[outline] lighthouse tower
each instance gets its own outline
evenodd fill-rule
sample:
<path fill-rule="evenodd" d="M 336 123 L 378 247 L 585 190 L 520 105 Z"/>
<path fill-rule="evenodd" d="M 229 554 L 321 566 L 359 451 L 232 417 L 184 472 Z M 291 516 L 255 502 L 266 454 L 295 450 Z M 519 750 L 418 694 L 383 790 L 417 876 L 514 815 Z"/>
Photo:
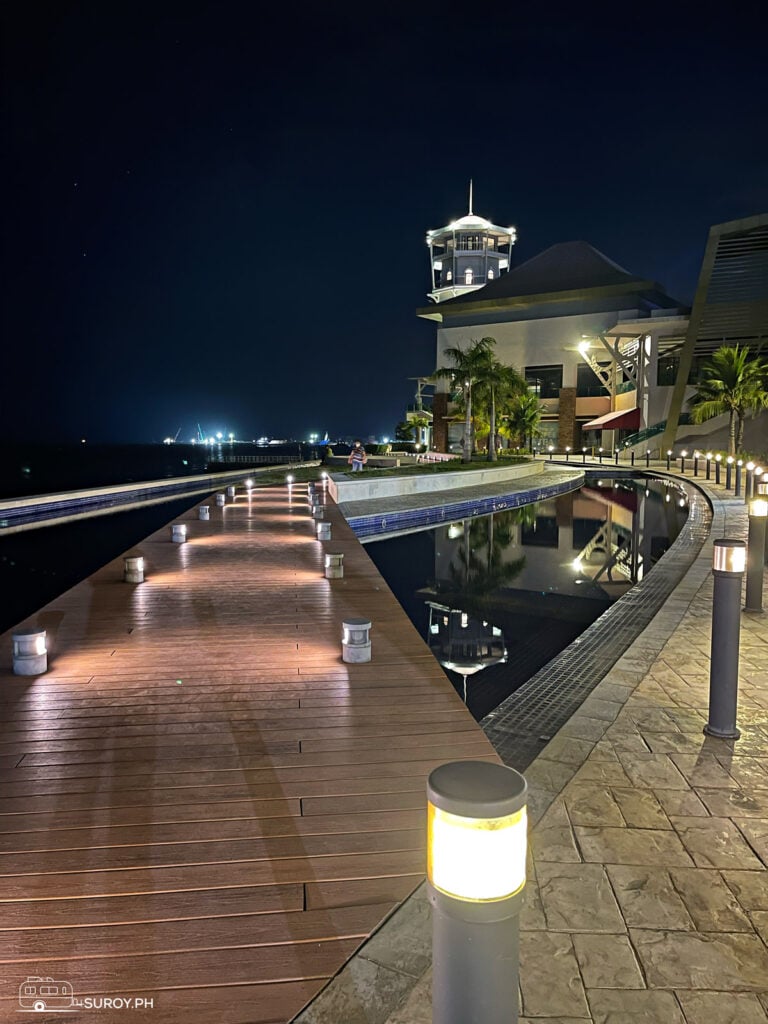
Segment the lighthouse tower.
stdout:
<path fill-rule="evenodd" d="M 432 302 L 437 303 L 480 288 L 510 270 L 511 250 L 516 240 L 516 227 L 499 227 L 473 213 L 473 186 L 470 180 L 468 214 L 444 227 L 428 232 L 426 240 L 430 250 L 430 261 L 432 273 L 432 291 L 427 294 Z"/>

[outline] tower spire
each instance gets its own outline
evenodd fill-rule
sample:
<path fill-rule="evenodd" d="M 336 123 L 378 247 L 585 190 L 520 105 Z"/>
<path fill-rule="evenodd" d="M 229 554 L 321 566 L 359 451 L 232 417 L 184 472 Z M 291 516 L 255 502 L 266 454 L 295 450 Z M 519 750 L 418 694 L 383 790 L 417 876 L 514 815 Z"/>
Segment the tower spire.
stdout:
<path fill-rule="evenodd" d="M 473 181 L 474 180 L 470 179 L 469 188 L 469 207 L 468 212 L 471 217 L 473 214 Z"/>

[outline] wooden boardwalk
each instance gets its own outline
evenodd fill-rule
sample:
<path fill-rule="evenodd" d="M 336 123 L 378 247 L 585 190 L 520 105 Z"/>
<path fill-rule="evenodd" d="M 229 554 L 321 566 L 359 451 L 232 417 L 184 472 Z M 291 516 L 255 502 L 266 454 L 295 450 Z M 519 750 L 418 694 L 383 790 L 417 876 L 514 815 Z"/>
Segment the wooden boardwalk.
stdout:
<path fill-rule="evenodd" d="M 25 624 L 46 627 L 51 649 L 48 674 L 28 680 L 11 674 L 10 633 L 0 637 L 0 1020 L 17 1019 L 19 985 L 29 976 L 67 980 L 79 999 L 153 999 L 152 1009 L 83 1009 L 64 1015 L 68 1021 L 218 1022 L 287 1022 L 311 999 L 380 922 L 422 880 L 425 860 L 425 779 L 432 768 L 452 758 L 498 759 L 343 518 L 330 505 L 333 541 L 316 542 L 303 488 L 295 488 L 291 505 L 285 488 L 261 488 L 221 510 L 211 500 L 211 521 L 198 522 L 196 507 L 187 514 L 188 543 L 172 544 L 166 526 L 130 552 L 145 555 L 148 580 L 138 587 L 122 582 L 122 556 L 47 606 Z M 372 619 L 373 662 L 345 666 L 341 660 L 341 621 L 356 614 Z M 345 578 L 324 580 L 324 551 L 345 553 Z M 39 1013 L 35 1020 L 62 1020 L 61 1013 Z"/>

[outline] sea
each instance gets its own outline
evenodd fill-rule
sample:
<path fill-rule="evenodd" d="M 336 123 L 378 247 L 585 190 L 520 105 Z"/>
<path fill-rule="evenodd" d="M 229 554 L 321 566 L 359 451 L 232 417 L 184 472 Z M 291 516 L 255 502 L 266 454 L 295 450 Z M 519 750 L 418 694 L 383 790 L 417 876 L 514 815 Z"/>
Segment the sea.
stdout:
<path fill-rule="evenodd" d="M 236 470 L 239 465 L 278 464 L 320 458 L 323 452 L 319 446 L 295 442 L 261 445 L 237 442 L 210 447 L 187 444 L 135 444 L 113 445 L 70 444 L 6 444 L 0 448 L 0 499 L 57 493 L 87 488 Z M 8 630 L 193 505 L 197 499 L 186 497 L 147 507 L 120 512 L 71 523 L 40 528 L 3 537 L 0 531 L 0 633 Z"/>

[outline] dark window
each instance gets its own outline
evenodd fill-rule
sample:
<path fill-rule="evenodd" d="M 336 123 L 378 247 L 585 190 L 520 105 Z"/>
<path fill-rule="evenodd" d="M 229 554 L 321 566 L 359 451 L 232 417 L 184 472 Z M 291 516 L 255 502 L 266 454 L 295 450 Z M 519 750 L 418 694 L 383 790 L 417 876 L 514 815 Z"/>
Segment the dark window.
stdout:
<path fill-rule="evenodd" d="M 525 370 L 525 378 L 529 388 L 537 394 L 539 398 L 559 398 L 559 392 L 562 387 L 563 365 L 527 366 Z"/>
<path fill-rule="evenodd" d="M 657 365 L 657 386 L 672 386 L 675 384 L 680 363 L 679 354 L 673 354 L 659 357 Z"/>
<path fill-rule="evenodd" d="M 608 390 L 601 384 L 599 379 L 590 366 L 585 363 L 580 363 L 577 367 L 577 397 L 596 397 L 609 395 Z"/>
<path fill-rule="evenodd" d="M 530 546 L 557 548 L 559 540 L 559 532 L 556 517 L 552 516 L 537 516 L 534 524 L 529 526 L 525 525 L 521 526 L 521 545 Z"/>

